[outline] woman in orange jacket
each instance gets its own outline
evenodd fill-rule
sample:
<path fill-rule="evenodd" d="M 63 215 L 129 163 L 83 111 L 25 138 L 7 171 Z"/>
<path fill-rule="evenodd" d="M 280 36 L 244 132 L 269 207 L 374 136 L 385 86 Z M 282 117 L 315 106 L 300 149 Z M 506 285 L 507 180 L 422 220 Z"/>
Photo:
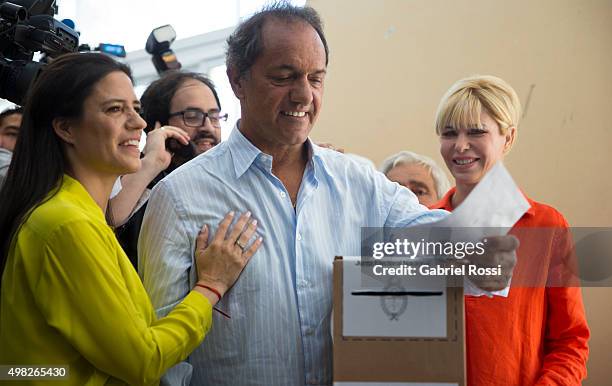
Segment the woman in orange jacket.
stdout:
<path fill-rule="evenodd" d="M 531 206 L 511 230 L 521 241 L 517 254 L 517 263 L 512 280 L 512 286 L 507 297 L 465 296 L 467 380 L 470 386 L 517 385 L 579 385 L 586 374 L 589 331 L 586 321 L 580 288 L 572 287 L 552 278 L 553 268 L 560 258 L 558 254 L 567 252 L 566 238 L 556 236 L 566 233 L 568 224 L 563 215 L 553 208 L 527 198 Z M 521 106 L 517 95 L 510 85 L 501 79 L 491 76 L 475 76 L 457 81 L 443 97 L 438 108 L 435 125 L 440 141 L 440 152 L 455 181 L 455 185 L 434 207 L 451 211 L 459 205 L 495 163 L 502 160 L 511 148 L 516 137 Z M 538 272 L 537 267 L 548 268 Z"/>

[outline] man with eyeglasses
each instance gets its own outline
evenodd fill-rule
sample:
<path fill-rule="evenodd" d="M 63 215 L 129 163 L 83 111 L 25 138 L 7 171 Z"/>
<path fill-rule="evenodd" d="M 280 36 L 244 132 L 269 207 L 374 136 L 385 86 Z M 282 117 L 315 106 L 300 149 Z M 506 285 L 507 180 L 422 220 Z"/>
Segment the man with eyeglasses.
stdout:
<path fill-rule="evenodd" d="M 192 72 L 175 71 L 166 73 L 159 79 L 151 83 L 141 97 L 142 112 L 143 118 L 147 123 L 146 133 L 158 127 L 168 130 L 180 129 L 188 134 L 190 141 L 186 146 L 173 139 L 167 142 L 168 149 L 173 155 L 170 165 L 152 180 L 148 187 L 150 189 L 171 172 L 196 156 L 209 150 L 218 144 L 221 139 L 221 122 L 226 121 L 228 115 L 221 112 L 220 102 L 212 81 L 202 74 Z M 132 215 L 129 221 L 118 229 L 118 239 L 133 264 L 137 268 L 137 243 L 146 205 L 144 205 Z M 140 199 L 147 199 L 147 194 Z"/>
<path fill-rule="evenodd" d="M 165 74 L 159 79 L 155 81 L 146 89 L 141 98 L 143 117 L 147 123 L 147 131 L 152 129 L 158 125 L 170 125 L 184 130 L 190 137 L 189 149 L 179 149 L 177 144 L 172 145 L 171 150 L 176 150 L 168 172 L 174 169 L 195 156 L 205 152 L 218 144 L 221 138 L 221 122 L 227 120 L 227 114 L 223 114 L 220 110 L 220 102 L 213 84 L 208 78 L 200 74 L 191 72 L 171 72 Z"/>

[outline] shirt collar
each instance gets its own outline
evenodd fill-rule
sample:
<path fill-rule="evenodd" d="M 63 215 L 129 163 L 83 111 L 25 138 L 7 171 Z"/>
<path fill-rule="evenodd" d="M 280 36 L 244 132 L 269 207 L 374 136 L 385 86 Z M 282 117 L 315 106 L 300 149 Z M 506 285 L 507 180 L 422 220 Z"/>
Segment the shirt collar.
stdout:
<path fill-rule="evenodd" d="M 326 150 L 312 142 L 310 138 L 308 138 L 307 142 L 309 146 L 309 160 L 311 160 L 313 165 L 315 181 L 320 177 L 320 173 L 324 172 L 326 174 L 331 177 L 330 170 L 332 170 L 328 167 L 326 159 L 323 155 Z"/>
<path fill-rule="evenodd" d="M 530 206 L 525 215 L 531 216 L 535 216 L 535 201 L 534 201 L 531 199 L 521 190 L 521 192 L 525 198 L 528 202 Z"/>
<path fill-rule="evenodd" d="M 232 156 L 232 160 L 236 177 L 237 178 L 241 177 L 256 159 L 262 152 L 245 137 L 239 130 L 239 121 L 237 121 L 229 137 L 227 142 Z"/>
<path fill-rule="evenodd" d="M 443 209 L 448 211 L 452 211 L 453 209 L 451 201 L 452 197 L 456 191 L 456 187 L 452 187 L 439 201 L 429 207 L 431 209 Z"/>
<path fill-rule="evenodd" d="M 271 157 L 263 152 L 253 144 L 240 132 L 239 127 L 240 121 L 237 121 L 227 141 L 232 157 L 233 166 L 237 178 L 241 177 L 256 160 L 259 157 Z M 308 148 L 308 162 L 312 162 L 315 170 L 315 178 L 317 169 L 316 165 L 320 166 L 326 172 L 325 163 L 322 156 L 322 149 L 311 141 L 308 137 L 305 144 Z"/>
<path fill-rule="evenodd" d="M 451 212 L 454 208 L 452 206 L 452 198 L 456 190 L 456 187 L 452 187 L 436 204 L 430 206 L 430 209 L 444 209 Z M 534 207 L 535 202 L 531 199 L 521 190 L 521 192 L 530 205 L 529 209 L 525 212 L 524 216 L 535 216 L 535 205 Z"/>

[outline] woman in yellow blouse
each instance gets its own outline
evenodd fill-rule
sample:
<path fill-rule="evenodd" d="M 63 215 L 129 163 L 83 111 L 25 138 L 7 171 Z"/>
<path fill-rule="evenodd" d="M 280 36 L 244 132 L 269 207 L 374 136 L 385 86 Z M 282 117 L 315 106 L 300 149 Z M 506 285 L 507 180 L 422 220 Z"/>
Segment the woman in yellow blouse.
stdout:
<path fill-rule="evenodd" d="M 111 58 L 98 54 L 70 54 L 59 58 L 45 68 L 30 91 L 25 108 L 23 124 L 6 183 L 0 193 L 0 240 L 2 270 L 0 306 L 0 365 L 68 366 L 69 375 L 63 384 L 78 385 L 126 384 L 135 385 L 156 384 L 168 368 L 184 359 L 200 343 L 211 326 L 211 308 L 235 281 L 249 259 L 261 245 L 261 238 L 253 241 L 256 224 L 244 213 L 231 228 L 233 213 L 227 215 L 208 246 L 208 231 L 206 225 L 197 237 L 195 256 L 198 278 L 196 286 L 168 316 L 158 319 L 138 276 L 105 220 L 108 198 L 117 176 L 136 171 L 140 166 L 139 138 L 146 123 L 139 117 L 139 102 L 134 93 L 129 69 Z M 28 384 L 24 380 L 14 382 L 20 385 Z"/>

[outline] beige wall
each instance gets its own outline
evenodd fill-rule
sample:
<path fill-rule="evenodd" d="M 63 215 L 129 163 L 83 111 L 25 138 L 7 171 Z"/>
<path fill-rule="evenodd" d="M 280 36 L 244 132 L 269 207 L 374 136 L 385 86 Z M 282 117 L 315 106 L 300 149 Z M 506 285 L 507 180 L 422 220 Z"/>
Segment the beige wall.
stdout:
<path fill-rule="evenodd" d="M 573 226 L 612 226 L 612 200 L 606 194 L 612 190 L 612 119 L 609 115 L 612 108 L 612 0 L 525 0 L 505 1 L 479 0 L 312 0 L 308 2 L 322 14 L 331 53 L 322 114 L 312 134 L 315 139 L 343 146 L 349 151 L 369 157 L 378 164 L 389 154 L 406 148 L 428 155 L 441 162 L 432 123 L 438 100 L 452 83 L 462 77 L 476 73 L 497 75 L 509 81 L 515 88 L 525 108 L 516 145 L 506 160 L 507 166 L 521 187 L 533 198 L 553 205 L 564 213 Z M 606 289 L 585 289 L 585 302 L 593 336 L 587 386 L 608 384 L 612 369 L 612 290 Z"/>

